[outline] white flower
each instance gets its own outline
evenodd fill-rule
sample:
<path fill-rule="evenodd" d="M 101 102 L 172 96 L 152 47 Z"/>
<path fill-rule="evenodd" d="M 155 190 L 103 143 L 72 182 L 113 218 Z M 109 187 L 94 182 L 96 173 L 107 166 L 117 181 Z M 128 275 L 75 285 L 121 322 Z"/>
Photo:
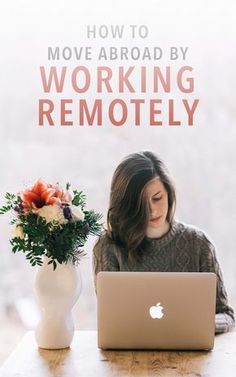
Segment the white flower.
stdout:
<path fill-rule="evenodd" d="M 52 204 L 54 205 L 47 205 L 37 210 L 37 214 L 45 219 L 47 223 L 56 222 L 60 224 L 65 224 L 69 221 L 66 219 L 65 218 L 63 213 L 63 209 L 57 204 Z"/>
<path fill-rule="evenodd" d="M 13 227 L 12 234 L 13 238 L 17 237 L 21 239 L 24 239 L 24 235 L 23 228 L 20 224 L 15 224 L 14 229 Z"/>
<path fill-rule="evenodd" d="M 80 206 L 70 205 L 71 210 L 73 219 L 77 221 L 83 221 L 85 216 L 84 215 L 84 214 Z"/>

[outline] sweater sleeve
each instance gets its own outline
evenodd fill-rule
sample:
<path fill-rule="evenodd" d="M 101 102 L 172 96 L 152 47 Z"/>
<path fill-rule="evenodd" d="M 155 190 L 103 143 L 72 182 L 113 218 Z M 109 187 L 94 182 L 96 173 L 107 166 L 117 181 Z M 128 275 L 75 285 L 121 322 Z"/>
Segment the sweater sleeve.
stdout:
<path fill-rule="evenodd" d="M 203 272 L 212 272 L 216 273 L 217 279 L 216 305 L 215 326 L 215 333 L 221 333 L 226 332 L 232 330 L 235 324 L 235 320 L 234 313 L 233 309 L 228 305 L 228 300 L 226 291 L 223 280 L 222 272 L 218 261 L 216 257 L 215 247 L 203 233 L 200 253 L 200 270 Z"/>
<path fill-rule="evenodd" d="M 116 247 L 113 242 L 109 239 L 105 233 L 97 240 L 93 249 L 93 269 L 94 279 L 95 291 L 98 291 L 96 290 L 97 284 L 96 285 L 97 278 L 97 274 L 101 271 L 119 271 L 120 269 L 117 257 L 116 256 Z"/>

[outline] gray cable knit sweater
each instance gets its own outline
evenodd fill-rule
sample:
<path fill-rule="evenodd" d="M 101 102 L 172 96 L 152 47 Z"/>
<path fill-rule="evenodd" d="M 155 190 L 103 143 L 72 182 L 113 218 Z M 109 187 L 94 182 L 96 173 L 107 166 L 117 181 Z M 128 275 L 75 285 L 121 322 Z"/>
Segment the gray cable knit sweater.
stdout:
<path fill-rule="evenodd" d="M 99 271 L 158 271 L 162 272 L 166 271 L 175 272 L 215 272 L 217 276 L 217 294 L 216 303 L 215 332 L 217 333 L 230 331 L 234 326 L 234 310 L 228 305 L 227 294 L 224 285 L 221 270 L 215 254 L 215 248 L 203 232 L 195 227 L 179 222 L 173 221 L 169 231 L 162 238 L 145 238 L 145 249 L 140 256 L 140 260 L 131 266 L 128 264 L 128 255 L 124 252 L 104 233 L 98 240 L 93 251 L 93 264 L 95 284 L 96 289 L 96 276 Z"/>

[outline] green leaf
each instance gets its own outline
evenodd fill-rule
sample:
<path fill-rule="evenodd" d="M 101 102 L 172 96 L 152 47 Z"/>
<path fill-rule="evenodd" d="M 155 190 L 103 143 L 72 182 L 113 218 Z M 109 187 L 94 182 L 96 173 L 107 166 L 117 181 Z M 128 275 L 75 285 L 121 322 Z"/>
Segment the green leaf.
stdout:
<path fill-rule="evenodd" d="M 3 214 L 7 212 L 13 208 L 12 204 L 11 204 L 4 206 L 0 207 L 0 214 Z"/>
<path fill-rule="evenodd" d="M 18 220 L 15 218 L 16 219 L 12 219 L 10 222 L 10 225 L 12 225 L 16 224 Z"/>
<path fill-rule="evenodd" d="M 81 191 L 74 190 L 73 193 L 74 193 L 74 197 L 72 201 L 72 204 L 76 206 L 81 206 L 83 208 L 85 206 L 86 202 L 86 195 Z"/>
<path fill-rule="evenodd" d="M 7 192 L 5 195 L 5 199 L 9 201 L 13 201 L 12 200 L 16 199 L 16 196 L 13 194 Z"/>

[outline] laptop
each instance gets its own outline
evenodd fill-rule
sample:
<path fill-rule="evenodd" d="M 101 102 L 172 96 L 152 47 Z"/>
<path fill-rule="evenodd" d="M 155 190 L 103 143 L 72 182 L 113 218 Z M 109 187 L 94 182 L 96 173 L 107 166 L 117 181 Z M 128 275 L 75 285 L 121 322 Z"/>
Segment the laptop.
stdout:
<path fill-rule="evenodd" d="M 97 305 L 98 347 L 104 349 L 153 349 L 186 350 L 211 350 L 214 345 L 216 294 L 216 277 L 215 273 L 193 272 L 120 272 L 99 272 L 97 276 Z"/>

